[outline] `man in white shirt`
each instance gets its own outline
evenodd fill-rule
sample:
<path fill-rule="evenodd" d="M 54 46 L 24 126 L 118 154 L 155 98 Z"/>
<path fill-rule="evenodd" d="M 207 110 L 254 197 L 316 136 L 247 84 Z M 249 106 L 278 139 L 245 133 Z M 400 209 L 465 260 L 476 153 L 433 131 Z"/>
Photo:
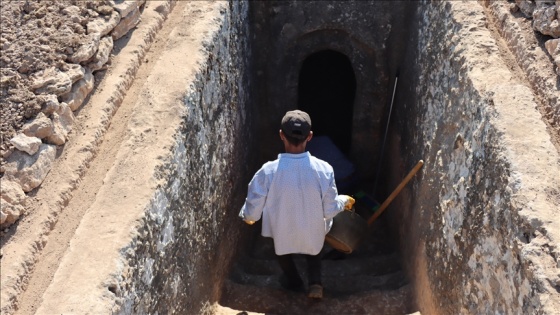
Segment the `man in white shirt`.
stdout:
<path fill-rule="evenodd" d="M 321 280 L 321 258 L 319 254 L 324 244 L 325 236 L 330 230 L 334 216 L 345 209 L 350 210 L 354 202 L 352 196 L 338 195 L 333 168 L 328 163 L 313 156 L 305 150 L 306 144 L 312 139 L 311 120 L 308 114 L 299 110 L 286 112 L 282 120 L 280 134 L 286 153 L 278 154 L 278 159 L 265 163 L 249 183 L 248 195 L 239 215 L 245 222 L 252 224 L 262 218 L 262 237 L 273 237 L 276 256 L 283 271 L 284 288 L 297 291 L 303 289 L 303 283 L 293 260 L 293 254 L 304 254 L 307 260 L 309 289 L 308 297 L 322 299 L 323 291 Z"/>

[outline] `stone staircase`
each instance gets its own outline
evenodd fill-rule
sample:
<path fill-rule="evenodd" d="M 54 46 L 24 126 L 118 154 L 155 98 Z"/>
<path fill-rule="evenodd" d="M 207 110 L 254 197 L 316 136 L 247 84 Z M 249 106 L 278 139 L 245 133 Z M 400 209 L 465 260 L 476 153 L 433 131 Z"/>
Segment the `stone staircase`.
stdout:
<path fill-rule="evenodd" d="M 260 225 L 251 226 L 254 231 L 253 243 L 246 251 L 239 253 L 228 279 L 225 280 L 220 305 L 239 310 L 239 314 L 246 314 L 243 312 L 275 314 L 412 314 L 412 291 L 407 278 L 400 266 L 398 253 L 392 244 L 382 221 L 378 220 L 371 226 L 369 235 L 352 254 L 346 255 L 331 249 L 327 244 L 323 250 L 323 275 L 324 299 L 317 301 L 307 298 L 305 294 L 283 290 L 279 283 L 281 270 L 275 258 L 272 239 L 260 236 Z M 295 262 L 304 280 L 306 279 L 306 264 L 304 257 L 298 257 Z"/>

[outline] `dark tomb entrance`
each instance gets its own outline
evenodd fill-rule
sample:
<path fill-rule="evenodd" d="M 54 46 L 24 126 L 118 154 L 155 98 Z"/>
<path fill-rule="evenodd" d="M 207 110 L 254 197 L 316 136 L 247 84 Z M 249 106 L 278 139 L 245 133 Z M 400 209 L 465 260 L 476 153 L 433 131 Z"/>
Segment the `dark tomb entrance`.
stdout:
<path fill-rule="evenodd" d="M 341 151 L 346 155 L 350 152 L 351 144 L 353 108 L 356 88 L 356 81 L 354 72 L 350 61 L 346 55 L 332 50 L 323 50 L 311 55 L 304 60 L 299 74 L 298 97 L 298 108 L 309 113 L 312 119 L 314 135 L 319 136 L 328 136 Z"/>

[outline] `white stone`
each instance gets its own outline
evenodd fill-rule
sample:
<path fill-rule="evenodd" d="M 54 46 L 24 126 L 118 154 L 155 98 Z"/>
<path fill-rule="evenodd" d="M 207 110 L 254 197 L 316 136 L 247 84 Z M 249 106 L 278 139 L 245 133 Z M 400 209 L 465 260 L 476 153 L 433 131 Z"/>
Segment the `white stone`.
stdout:
<path fill-rule="evenodd" d="M 42 110 L 42 113 L 44 113 L 44 115 L 49 116 L 60 107 L 58 99 L 56 95 L 43 95 L 44 103 Z"/>
<path fill-rule="evenodd" d="M 68 74 L 72 82 L 74 83 L 79 80 L 83 78 L 85 74 L 85 70 L 81 65 L 77 64 L 67 64 L 67 65 L 69 69 L 67 71 L 63 71 Z"/>
<path fill-rule="evenodd" d="M 139 7 L 143 2 L 135 1 L 124 1 L 120 0 L 122 1 L 115 1 L 113 7 L 120 15 L 122 17 L 126 16 L 133 11 Z"/>
<path fill-rule="evenodd" d="M 24 207 L 20 205 L 15 205 L 3 200 L 1 201 L 0 208 L 0 228 L 4 229 L 10 226 L 17 221 L 20 217 L 25 211 Z"/>
<path fill-rule="evenodd" d="M 533 12 L 535 9 L 535 3 L 530 1 L 531 0 L 515 0 L 516 5 L 517 5 L 523 14 L 527 17 L 532 17 Z"/>
<path fill-rule="evenodd" d="M 28 192 L 39 186 L 43 181 L 50 170 L 55 159 L 56 152 L 56 148 L 54 145 L 42 144 L 36 154 L 32 156 L 22 152 L 14 151 L 7 160 L 5 167 L 5 175 L 6 179 L 15 181 L 22 187 L 23 191 Z"/>
<path fill-rule="evenodd" d="M 556 17 L 556 6 L 544 6 L 537 9 L 533 12 L 533 28 L 538 31 L 545 35 L 551 36 L 555 38 L 560 38 L 560 23 Z"/>
<path fill-rule="evenodd" d="M 140 22 L 141 18 L 141 16 L 139 8 L 136 8 L 127 15 L 121 21 L 115 28 L 112 32 L 112 36 L 115 40 L 120 38 L 126 34 Z"/>
<path fill-rule="evenodd" d="M 65 8 L 61 11 L 66 15 L 72 16 L 79 15 L 80 15 L 80 11 L 81 11 L 79 7 L 75 6 L 69 6 Z"/>
<path fill-rule="evenodd" d="M 545 47 L 553 59 L 554 62 L 556 66 L 556 72 L 559 76 L 560 74 L 560 39 L 553 39 L 545 42 Z"/>
<path fill-rule="evenodd" d="M 6 201 L 12 204 L 17 204 L 26 205 L 26 196 L 24 192 L 19 184 L 15 182 L 7 180 L 2 180 L 0 187 L 0 193 L 2 201 Z"/>
<path fill-rule="evenodd" d="M 113 13 L 109 16 L 100 16 L 91 21 L 87 25 L 87 33 L 90 34 L 95 34 L 93 33 L 99 34 L 100 37 L 106 35 L 110 32 L 117 26 L 120 21 L 121 17 L 117 11 L 113 11 Z"/>
<path fill-rule="evenodd" d="M 32 137 L 36 137 L 40 139 L 43 139 L 49 136 L 53 133 L 53 126 L 52 122 L 45 114 L 41 112 L 34 119 L 27 123 L 22 126 L 22 132 L 27 136 Z M 56 104 L 58 109 L 60 106 L 57 100 Z"/>
<path fill-rule="evenodd" d="M 71 89 L 73 83 L 67 73 L 65 73 L 54 67 L 52 67 L 33 74 L 30 76 L 31 82 L 30 89 L 34 91 L 37 94 L 54 94 L 58 96 L 68 93 Z"/>
<path fill-rule="evenodd" d="M 109 57 L 113 48 L 113 39 L 110 35 L 101 39 L 100 41 L 98 50 L 93 59 L 93 62 L 87 66 L 93 71 L 101 69 L 106 64 L 109 59 Z"/>
<path fill-rule="evenodd" d="M 61 109 L 57 112 L 53 113 L 52 120 L 54 128 L 53 134 L 46 139 L 49 143 L 57 145 L 61 145 L 65 143 L 68 139 L 68 135 L 72 129 L 74 120 L 75 118 L 70 107 L 65 103 L 61 103 Z"/>
<path fill-rule="evenodd" d="M 61 97 L 61 101 L 67 103 L 70 107 L 72 111 L 77 110 L 82 104 L 85 99 L 93 89 L 94 85 L 94 78 L 90 69 L 86 69 L 86 72 L 83 79 L 75 83 L 72 87 L 71 92 Z"/>
<path fill-rule="evenodd" d="M 86 40 L 84 45 L 80 46 L 74 54 L 68 58 L 69 62 L 78 63 L 89 60 L 94 55 L 98 48 L 99 42 L 101 36 L 98 33 L 88 34 L 88 40 Z"/>
<path fill-rule="evenodd" d="M 559 54 L 560 54 L 560 39 L 553 39 L 545 42 L 545 47 L 550 55 L 553 57 L 554 57 Z"/>
<path fill-rule="evenodd" d="M 34 155 L 38 150 L 41 144 L 42 144 L 41 139 L 40 139 L 36 137 L 30 137 L 22 133 L 19 133 L 11 139 L 10 138 L 10 143 L 12 143 L 16 149 L 25 152 L 30 155 Z"/>

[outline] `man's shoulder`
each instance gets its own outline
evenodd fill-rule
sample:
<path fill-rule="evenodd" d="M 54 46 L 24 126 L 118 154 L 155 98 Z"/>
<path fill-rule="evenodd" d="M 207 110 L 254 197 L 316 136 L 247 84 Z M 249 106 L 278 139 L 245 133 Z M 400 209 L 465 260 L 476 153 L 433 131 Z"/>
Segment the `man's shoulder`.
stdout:
<path fill-rule="evenodd" d="M 332 172 L 333 170 L 332 166 L 327 162 L 321 159 L 314 156 L 310 155 L 310 159 L 313 165 L 322 169 L 326 171 L 328 171 Z"/>
<path fill-rule="evenodd" d="M 266 164 L 265 162 L 261 168 L 261 170 L 262 170 L 266 172 L 274 171 L 277 167 L 278 163 L 278 159 L 275 160 L 266 162 Z"/>

